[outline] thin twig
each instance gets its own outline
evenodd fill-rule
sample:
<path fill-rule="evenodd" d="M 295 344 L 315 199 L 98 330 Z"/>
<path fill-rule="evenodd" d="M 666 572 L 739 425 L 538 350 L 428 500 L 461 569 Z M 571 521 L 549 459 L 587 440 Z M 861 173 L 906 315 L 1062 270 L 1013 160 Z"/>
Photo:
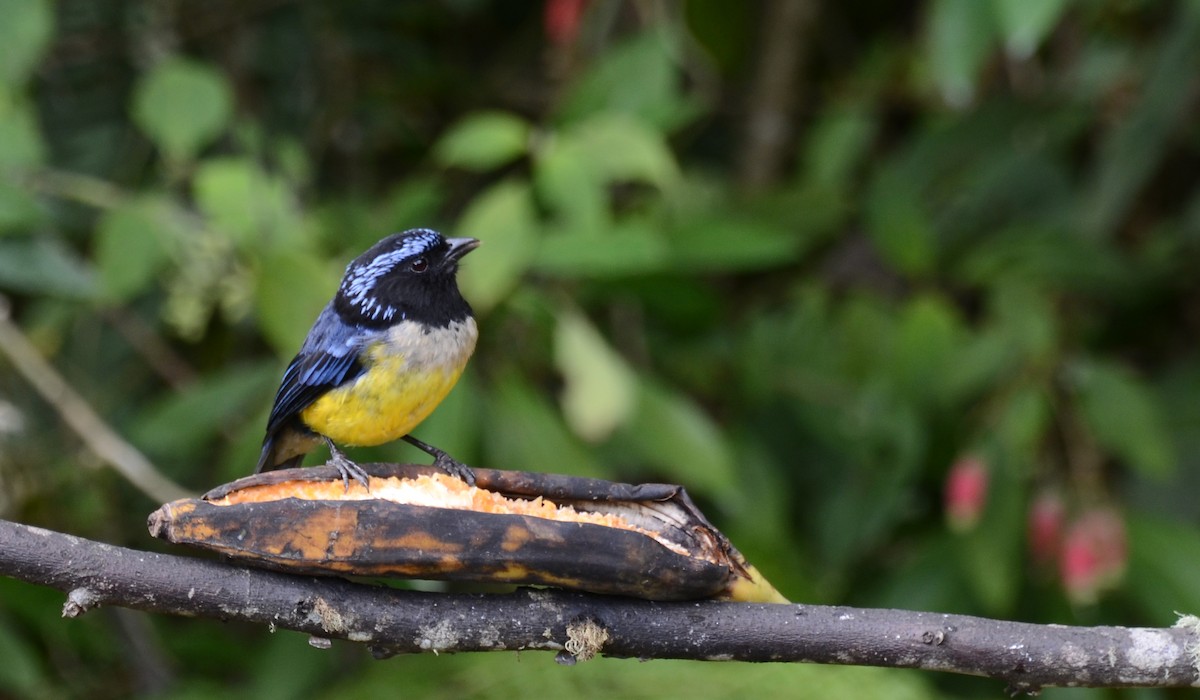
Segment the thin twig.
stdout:
<path fill-rule="evenodd" d="M 142 357 L 150 368 L 173 389 L 181 391 L 196 383 L 198 376 L 196 370 L 191 367 L 186 360 L 171 348 L 169 344 L 139 317 L 123 308 L 113 307 L 101 311 L 101 315 L 126 341 L 131 349 Z"/>
<path fill-rule="evenodd" d="M 808 30 L 818 9 L 818 0 L 771 0 L 762 12 L 762 33 L 756 66 L 748 96 L 744 131 L 740 147 L 737 179 L 741 189 L 752 193 L 761 191 L 775 183 L 786 160 L 787 145 L 794 130 L 794 114 L 797 97 L 797 77 L 808 45 Z"/>
<path fill-rule="evenodd" d="M 73 390 L 49 362 L 44 359 L 18 326 L 10 318 L 8 300 L 0 295 L 0 351 L 7 355 L 15 367 L 50 405 L 54 407 L 67 425 L 73 429 L 90 449 L 151 499 L 161 502 L 174 500 L 191 495 L 188 491 L 161 474 L 142 453 L 126 441 L 97 414 L 83 397 Z"/>
<path fill-rule="evenodd" d="M 1039 625 L 933 613 L 807 605 L 728 603 L 704 601 L 666 603 L 552 590 L 521 589 L 506 595 L 444 594 L 400 590 L 330 578 L 312 578 L 241 567 L 224 562 L 131 550 L 0 520 L 0 574 L 69 592 L 63 615 L 74 617 L 98 605 L 114 605 L 158 613 L 251 622 L 308 633 L 320 641 L 335 638 L 365 643 L 380 657 L 398 653 L 536 649 L 557 651 L 559 660 L 570 662 L 598 653 L 617 657 L 799 662 L 915 668 L 993 677 L 1007 682 L 1011 691 L 1032 692 L 1047 686 L 1126 687 L 1187 687 L 1200 685 L 1195 618 L 1171 629 Z"/>
<path fill-rule="evenodd" d="M 103 210 L 115 208 L 129 199 L 129 195 L 119 187 L 104 179 L 79 173 L 48 168 L 42 168 L 30 174 L 26 179 L 26 184 L 32 189 L 41 193 Z"/>

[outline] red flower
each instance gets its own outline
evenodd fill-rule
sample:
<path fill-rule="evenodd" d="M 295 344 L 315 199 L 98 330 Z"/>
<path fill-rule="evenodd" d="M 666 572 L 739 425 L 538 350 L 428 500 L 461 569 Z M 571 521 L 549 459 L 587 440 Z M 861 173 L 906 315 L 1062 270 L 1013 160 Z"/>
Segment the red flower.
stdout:
<path fill-rule="evenodd" d="M 550 41 L 557 45 L 565 45 L 573 42 L 577 36 L 583 14 L 586 8 L 587 0 L 546 0 L 544 5 L 543 24 L 545 34 Z"/>
<path fill-rule="evenodd" d="M 951 468 L 944 485 L 944 507 L 948 523 L 952 530 L 963 532 L 973 529 L 980 519 L 987 497 L 989 473 L 986 464 L 977 457 L 961 457 Z"/>
<path fill-rule="evenodd" d="M 1066 534 L 1059 564 L 1061 578 L 1068 597 L 1075 603 L 1084 604 L 1094 603 L 1102 591 L 1114 587 L 1123 574 L 1129 554 L 1124 519 L 1111 508 L 1099 508 L 1083 514 L 1071 526 Z"/>

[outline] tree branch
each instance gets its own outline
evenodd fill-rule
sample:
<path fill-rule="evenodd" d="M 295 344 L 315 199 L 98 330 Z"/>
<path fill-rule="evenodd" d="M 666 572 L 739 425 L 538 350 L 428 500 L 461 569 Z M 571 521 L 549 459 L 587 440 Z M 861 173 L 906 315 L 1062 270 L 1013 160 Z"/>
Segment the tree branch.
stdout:
<path fill-rule="evenodd" d="M 1200 685 L 1200 620 L 1189 617 L 1170 629 L 1039 625 L 933 613 L 823 606 L 751 604 L 705 601 L 665 603 L 549 590 L 521 589 L 505 595 L 443 594 L 399 590 L 332 578 L 304 577 L 241 567 L 219 561 L 130 550 L 25 525 L 0 520 L 0 574 L 69 592 L 63 615 L 72 618 L 98 605 L 113 605 L 157 613 L 252 622 L 308 633 L 318 640 L 336 638 L 365 643 L 379 658 L 397 653 L 537 649 L 557 651 L 561 661 L 585 660 L 597 652 L 619 657 L 759 661 L 786 661 L 912 668 L 985 676 L 1005 680 L 1013 691 L 1032 691 L 1045 686 L 1129 687 L 1183 687 Z"/>
<path fill-rule="evenodd" d="M 39 352 L 10 317 L 10 306 L 8 300 L 0 294 L 0 354 L 8 357 L 15 367 L 59 414 L 93 452 L 110 465 L 138 489 L 155 500 L 169 501 L 188 496 L 189 492 L 166 477 L 135 447 L 126 441 L 74 390 Z"/>

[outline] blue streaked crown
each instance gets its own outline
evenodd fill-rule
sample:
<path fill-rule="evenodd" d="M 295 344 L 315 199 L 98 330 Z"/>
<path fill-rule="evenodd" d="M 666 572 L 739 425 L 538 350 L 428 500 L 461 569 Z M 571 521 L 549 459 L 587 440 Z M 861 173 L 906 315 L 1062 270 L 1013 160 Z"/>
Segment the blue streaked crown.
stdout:
<path fill-rule="evenodd" d="M 443 236 L 437 232 L 429 229 L 414 229 L 387 237 L 348 264 L 338 292 L 347 305 L 357 310 L 364 318 L 374 321 L 386 321 L 399 320 L 404 317 L 397 308 L 383 299 L 379 289 L 380 282 L 400 266 L 430 253 L 445 244 Z"/>

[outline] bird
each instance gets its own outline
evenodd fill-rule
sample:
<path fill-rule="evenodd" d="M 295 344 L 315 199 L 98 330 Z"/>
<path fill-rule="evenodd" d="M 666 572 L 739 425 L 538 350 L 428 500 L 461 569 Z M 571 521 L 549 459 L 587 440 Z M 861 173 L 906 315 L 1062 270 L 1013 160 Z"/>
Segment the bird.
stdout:
<path fill-rule="evenodd" d="M 475 238 L 448 238 L 431 229 L 417 228 L 386 236 L 348 264 L 336 294 L 319 314 L 299 350 L 285 370 L 273 404 L 255 473 L 300 466 L 305 455 L 324 442 L 347 490 L 351 477 L 368 488 L 367 473 L 336 446 L 372 446 L 403 439 L 434 457 L 434 466 L 473 485 L 473 471 L 443 451 L 408 434 L 431 413 L 457 383 L 475 347 L 479 331 L 471 308 L 459 290 L 456 277 L 461 258 L 481 244 Z"/>

